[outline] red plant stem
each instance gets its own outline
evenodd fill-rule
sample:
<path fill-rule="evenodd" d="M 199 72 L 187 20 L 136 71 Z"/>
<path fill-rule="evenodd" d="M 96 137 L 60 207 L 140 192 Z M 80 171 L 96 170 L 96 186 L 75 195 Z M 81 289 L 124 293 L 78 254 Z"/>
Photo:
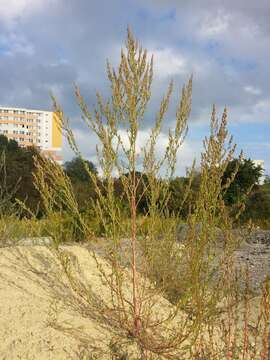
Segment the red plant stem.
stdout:
<path fill-rule="evenodd" d="M 133 178 L 134 176 L 133 184 L 133 188 L 134 190 L 131 197 L 131 219 L 132 225 L 131 243 L 132 251 L 132 267 L 133 299 L 133 308 L 134 318 L 135 336 L 139 336 L 141 332 L 141 328 L 140 309 L 140 305 L 138 299 L 138 287 L 137 268 L 136 257 L 137 253 L 136 244 L 136 234 L 137 230 L 136 225 L 136 208 L 135 177 L 135 173 L 134 171 Z"/>

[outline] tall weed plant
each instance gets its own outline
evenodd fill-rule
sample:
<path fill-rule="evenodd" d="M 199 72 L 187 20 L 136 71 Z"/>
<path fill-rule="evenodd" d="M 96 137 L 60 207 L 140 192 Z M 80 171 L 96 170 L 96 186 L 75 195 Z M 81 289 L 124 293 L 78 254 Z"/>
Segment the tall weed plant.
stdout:
<path fill-rule="evenodd" d="M 105 300 L 97 294 L 93 294 L 90 284 L 85 284 L 76 272 L 68 253 L 59 244 L 59 237 L 55 233 L 56 251 L 64 272 L 79 302 L 90 309 L 99 323 L 108 328 L 114 341 L 107 346 L 114 351 L 125 348 L 131 359 L 266 359 L 269 354 L 266 337 L 269 330 L 269 293 L 265 289 L 262 304 L 257 350 L 252 352 L 246 316 L 241 321 L 243 332 L 238 332 L 238 307 L 246 297 L 241 297 L 234 274 L 233 253 L 238 241 L 232 235 L 232 220 L 223 200 L 223 195 L 235 176 L 237 169 L 226 184 L 222 184 L 222 177 L 235 152 L 235 146 L 227 131 L 227 113 L 226 108 L 219 122 L 213 107 L 209 137 L 205 139 L 200 165 L 201 181 L 197 199 L 182 231 L 178 234 L 180 215 L 169 213 L 170 183 L 175 174 L 178 151 L 186 136 L 191 108 L 192 78 L 182 87 L 176 107 L 174 126 L 168 130 L 168 143 L 162 156 L 157 156 L 158 139 L 163 133 L 163 127 L 174 86 L 170 83 L 157 111 L 148 139 L 142 147 L 139 141 L 139 133 L 144 121 L 151 96 L 153 76 L 153 57 L 149 60 L 147 52 L 138 43 L 129 29 L 126 46 L 122 51 L 119 65 L 115 70 L 108 62 L 107 71 L 112 96 L 107 101 L 97 92 L 97 105 L 89 110 L 79 88 L 75 90 L 83 121 L 98 138 L 97 159 L 102 179 L 94 173 L 88 172 L 97 194 L 89 206 L 102 230 L 102 239 L 99 243 L 99 253 L 106 261 L 106 266 L 96 251 L 91 251 L 103 282 L 109 291 L 110 299 Z M 79 211 L 69 179 L 55 163 L 37 158 L 36 185 L 42 196 L 48 215 L 56 208 L 69 214 L 76 228 L 86 238 L 95 240 L 95 233 L 89 222 Z M 77 155 L 81 155 L 67 117 L 54 98 L 55 110 L 71 147 Z M 114 181 L 116 177 L 122 181 L 123 197 L 119 197 L 114 190 Z M 141 195 L 147 199 L 147 212 L 142 216 L 138 210 Z M 184 200 L 188 198 L 189 189 L 192 182 L 193 167 Z"/>

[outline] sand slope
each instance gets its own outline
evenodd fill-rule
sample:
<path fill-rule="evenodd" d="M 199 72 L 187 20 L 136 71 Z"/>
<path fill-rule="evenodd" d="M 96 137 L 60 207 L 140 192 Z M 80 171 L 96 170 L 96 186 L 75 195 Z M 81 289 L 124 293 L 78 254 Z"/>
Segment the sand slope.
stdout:
<path fill-rule="evenodd" d="M 0 248 L 0 360 L 7 360 L 20 359 L 25 360 L 76 359 L 85 360 L 91 358 L 82 356 L 85 346 L 98 346 L 106 350 L 113 334 L 111 329 L 100 323 L 97 319 L 94 311 L 89 308 L 85 309 L 75 301 L 71 290 L 64 275 L 60 270 L 60 266 L 55 255 L 46 246 L 18 246 L 12 247 Z M 81 275 L 92 288 L 93 294 L 97 294 L 102 300 L 107 301 L 110 297 L 109 291 L 102 283 L 98 269 L 93 258 L 83 246 L 65 246 L 64 249 L 70 253 L 73 257 L 78 259 Z M 158 316 L 171 307 L 164 298 L 158 297 Z M 260 299 L 256 298 L 252 307 L 254 314 L 258 312 Z M 94 357 L 100 359 L 110 359 L 107 353 Z M 103 260 L 99 259 L 105 269 L 107 265 Z M 58 327 L 49 326 L 53 323 Z M 62 330 L 58 331 L 60 325 Z M 127 295 L 131 293 L 127 290 Z"/>
<path fill-rule="evenodd" d="M 68 327 L 69 322 L 76 326 L 80 326 L 94 338 L 106 337 L 106 331 L 100 329 L 94 321 L 82 317 L 64 304 L 69 295 L 69 290 L 65 281 L 60 274 L 60 268 L 55 258 L 45 246 L 21 246 L 21 247 L 0 248 L 0 359 L 4 360 L 23 359 L 37 359 L 41 360 L 58 359 L 77 359 L 80 351 L 81 335 L 77 338 L 63 333 L 48 326 L 48 321 L 52 320 L 56 313 L 60 316 L 59 322 Z M 73 246 L 68 249 L 79 257 L 88 278 L 96 291 L 102 292 L 102 286 L 94 261 L 85 249 L 78 246 Z"/>

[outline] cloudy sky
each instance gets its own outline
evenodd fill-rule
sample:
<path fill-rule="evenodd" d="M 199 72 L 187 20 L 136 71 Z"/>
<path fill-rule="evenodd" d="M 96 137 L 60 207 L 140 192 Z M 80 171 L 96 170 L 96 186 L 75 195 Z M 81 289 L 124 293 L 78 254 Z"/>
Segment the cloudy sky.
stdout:
<path fill-rule="evenodd" d="M 0 105 L 46 109 L 51 110 L 50 92 L 54 93 L 72 120 L 72 125 L 84 155 L 95 162 L 95 141 L 81 124 L 80 115 L 73 94 L 73 84 L 77 82 L 91 105 L 94 101 L 95 90 L 99 89 L 105 96 L 109 95 L 105 71 L 106 59 L 117 65 L 120 50 L 126 36 L 126 29 L 129 24 L 139 41 L 154 54 L 156 79 L 154 84 L 153 99 L 148 116 L 141 133 L 141 140 L 147 138 L 148 130 L 151 125 L 151 114 L 166 88 L 168 82 L 172 77 L 178 90 L 192 73 L 194 80 L 193 107 L 190 119 L 190 130 L 186 141 L 179 155 L 178 173 L 180 174 L 200 152 L 202 140 L 207 133 L 212 103 L 216 104 L 220 114 L 225 105 L 228 109 L 230 130 L 239 146 L 249 158 L 265 160 L 266 173 L 270 173 L 270 7 L 269 0 L 222 0 L 110 0 L 0 0 Z M 65 144 L 64 155 L 66 160 L 73 156 Z M 168 114 L 167 125 L 173 124 L 173 109 Z M 166 134 L 160 140 L 160 149 L 166 141 Z"/>

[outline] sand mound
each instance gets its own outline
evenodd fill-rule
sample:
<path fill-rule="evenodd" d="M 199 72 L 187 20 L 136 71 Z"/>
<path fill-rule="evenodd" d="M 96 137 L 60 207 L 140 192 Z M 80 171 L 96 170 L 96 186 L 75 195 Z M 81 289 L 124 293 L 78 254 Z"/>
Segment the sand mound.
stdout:
<path fill-rule="evenodd" d="M 15 247 L 0 248 L 0 360 L 7 360 L 20 359 L 24 360 L 77 359 L 89 359 L 89 352 L 86 358 L 83 354 L 86 346 L 98 347 L 103 349 L 107 349 L 113 334 L 106 325 L 101 323 L 95 314 L 90 308 L 82 309 L 74 299 L 74 296 L 61 269 L 56 256 L 45 246 L 19 246 Z M 110 297 L 109 291 L 102 282 L 95 261 L 86 248 L 79 246 L 65 246 L 64 250 L 69 252 L 74 258 L 78 259 L 81 273 L 87 284 L 91 284 L 92 293 L 97 295 L 106 302 Z M 165 314 L 170 307 L 169 303 L 163 298 L 158 297 L 158 311 L 159 315 Z M 259 298 L 256 298 L 252 308 L 258 311 L 259 307 Z M 109 359 L 109 355 L 99 353 L 97 359 Z M 99 259 L 105 270 L 107 265 L 103 260 Z"/>
<path fill-rule="evenodd" d="M 21 247 L 0 248 L 0 359 L 6 360 L 19 359 L 47 359 L 73 359 L 80 358 L 80 347 L 83 341 L 83 335 L 88 333 L 87 342 L 92 337 L 94 341 L 99 340 L 108 342 L 108 333 L 103 329 L 92 319 L 81 317 L 76 310 L 66 304 L 66 300 L 70 298 L 70 289 L 60 271 L 60 267 L 55 256 L 45 246 L 21 246 Z M 94 260 L 84 248 L 77 246 L 71 246 L 67 249 L 79 259 L 86 276 L 94 290 L 100 293 L 106 290 L 102 284 Z M 60 317 L 57 322 L 65 325 L 65 329 L 72 329 L 72 337 L 69 331 L 63 332 L 55 329 L 48 325 L 56 316 Z"/>

